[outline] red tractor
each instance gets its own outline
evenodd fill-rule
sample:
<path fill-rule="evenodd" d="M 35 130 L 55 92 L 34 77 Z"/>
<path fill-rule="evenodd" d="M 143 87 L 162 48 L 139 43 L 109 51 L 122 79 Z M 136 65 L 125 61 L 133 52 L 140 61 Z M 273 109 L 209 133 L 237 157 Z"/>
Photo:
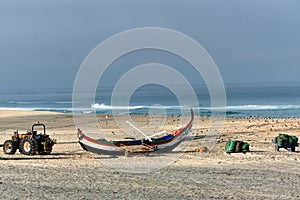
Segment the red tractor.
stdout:
<path fill-rule="evenodd" d="M 19 149 L 20 153 L 27 155 L 34 155 L 37 153 L 41 155 L 47 155 L 51 153 L 53 145 L 56 144 L 54 140 L 50 139 L 49 135 L 46 134 L 46 128 L 44 124 L 38 122 L 38 123 L 33 125 L 31 131 L 27 131 L 29 132 L 23 134 L 19 134 L 18 131 L 14 132 L 13 136 L 12 134 L 10 140 L 6 140 L 3 145 L 3 150 L 5 154 L 15 154 L 16 150 Z M 43 135 L 42 133 L 38 134 L 37 133 L 36 127 L 42 127 L 43 129 Z"/>

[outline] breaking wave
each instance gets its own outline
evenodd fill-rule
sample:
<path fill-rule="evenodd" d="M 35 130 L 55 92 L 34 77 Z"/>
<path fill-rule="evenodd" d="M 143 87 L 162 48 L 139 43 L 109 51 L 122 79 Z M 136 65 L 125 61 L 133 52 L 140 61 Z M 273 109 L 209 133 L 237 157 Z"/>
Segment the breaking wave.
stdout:
<path fill-rule="evenodd" d="M 102 104 L 104 103 L 100 104 L 96 103 L 97 104 L 92 104 L 91 107 L 92 109 L 99 110 L 127 110 L 138 109 L 145 108 L 145 106 L 113 106 Z"/>
<path fill-rule="evenodd" d="M 235 106 L 230 106 L 215 108 L 202 108 L 205 109 L 224 109 L 228 111 L 240 111 L 244 110 L 247 111 L 264 110 L 289 110 L 300 109 L 300 105 L 239 105 Z"/>
<path fill-rule="evenodd" d="M 249 111 L 254 110 L 252 111 L 259 110 L 287 110 L 300 109 L 300 105 L 239 105 L 235 106 L 217 107 L 202 107 L 200 106 L 192 107 L 193 109 L 208 110 L 218 110 L 237 111 L 243 111 L 241 110 Z M 178 109 L 191 108 L 187 106 L 146 106 L 142 105 L 134 106 L 114 106 L 108 105 L 101 103 L 102 104 L 95 103 L 97 104 L 92 104 L 91 107 L 92 109 L 101 110 L 112 110 L 116 109 L 125 110 L 144 109 L 142 108 L 149 109 L 154 108 L 173 109 Z"/>

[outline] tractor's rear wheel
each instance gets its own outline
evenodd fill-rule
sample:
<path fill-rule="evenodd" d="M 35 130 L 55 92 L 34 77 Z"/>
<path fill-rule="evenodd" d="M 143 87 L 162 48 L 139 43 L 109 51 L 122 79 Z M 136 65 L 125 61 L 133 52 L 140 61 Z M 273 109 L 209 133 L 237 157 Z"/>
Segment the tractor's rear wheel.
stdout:
<path fill-rule="evenodd" d="M 35 139 L 31 138 L 24 138 L 21 143 L 20 147 L 21 151 L 22 154 L 29 155 L 35 155 L 37 150 L 37 141 Z"/>
<path fill-rule="evenodd" d="M 52 140 L 48 137 L 45 137 L 41 143 L 39 144 L 38 153 L 41 155 L 47 155 L 51 154 L 53 144 L 54 144 Z"/>
<path fill-rule="evenodd" d="M 7 140 L 4 142 L 3 149 L 4 153 L 7 154 L 15 154 L 15 153 L 17 149 L 17 144 L 11 140 Z"/>

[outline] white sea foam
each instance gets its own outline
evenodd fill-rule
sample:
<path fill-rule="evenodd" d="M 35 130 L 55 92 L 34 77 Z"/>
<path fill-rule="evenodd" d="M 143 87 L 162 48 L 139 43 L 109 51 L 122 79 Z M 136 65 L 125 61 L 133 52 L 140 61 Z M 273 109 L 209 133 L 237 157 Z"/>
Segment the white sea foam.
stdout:
<path fill-rule="evenodd" d="M 208 110 L 233 110 L 231 111 L 238 110 L 285 110 L 296 109 L 300 109 L 300 105 L 236 105 L 236 106 L 216 107 L 192 107 L 193 109 Z M 178 109 L 191 108 L 187 106 L 146 106 L 142 105 L 134 106 L 114 106 L 108 105 L 101 103 L 102 104 L 95 103 L 97 104 L 92 104 L 91 107 L 92 108 L 96 110 L 111 110 L 115 109 L 126 110 L 126 109 L 131 110 L 144 108 L 147 109 L 155 108 L 160 109 L 158 108 L 165 109 Z"/>
<path fill-rule="evenodd" d="M 100 104 L 96 103 L 91 105 L 91 108 L 97 110 L 126 110 L 143 109 L 175 109 L 190 108 L 186 106 L 161 106 L 157 105 L 151 106 L 142 105 L 132 106 L 117 106 L 107 105 L 102 103 Z"/>
<path fill-rule="evenodd" d="M 221 109 L 219 110 L 235 111 L 239 111 L 246 110 L 244 111 L 259 110 L 287 110 L 300 109 L 300 105 L 238 105 L 236 106 L 217 107 L 214 108 L 206 107 L 201 108 L 201 106 L 200 109 L 209 110 L 216 110 Z"/>
<path fill-rule="evenodd" d="M 96 104 L 92 104 L 91 107 L 92 109 L 99 110 L 116 110 L 114 109 L 119 110 L 128 110 L 126 109 L 130 110 L 135 109 L 145 108 L 145 106 L 116 106 L 106 105 L 102 103 L 101 104 L 95 103 Z"/>

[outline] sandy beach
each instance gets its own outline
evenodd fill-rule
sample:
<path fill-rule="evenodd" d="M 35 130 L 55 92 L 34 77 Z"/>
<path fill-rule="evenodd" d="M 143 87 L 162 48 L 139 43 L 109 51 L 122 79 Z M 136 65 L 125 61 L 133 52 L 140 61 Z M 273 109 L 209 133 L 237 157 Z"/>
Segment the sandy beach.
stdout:
<path fill-rule="evenodd" d="M 193 140 L 185 153 L 178 153 L 179 158 L 165 167 L 148 173 L 138 173 L 124 172 L 112 169 L 105 164 L 110 162 L 129 163 L 149 158 L 138 154 L 127 157 L 122 156 L 114 158 L 103 155 L 94 154 L 84 151 L 77 142 L 76 131 L 72 115 L 49 112 L 29 111 L 0 111 L 0 145 L 15 131 L 24 132 L 32 127 L 30 126 L 39 121 L 46 125 L 48 134 L 57 141 L 51 155 L 41 156 L 43 155 L 28 156 L 22 155 L 18 152 L 14 155 L 7 155 L 0 151 L 0 172 L 1 199 L 151 199 L 300 199 L 300 174 L 299 170 L 300 162 L 300 148 L 297 148 L 295 154 L 282 149 L 277 153 L 271 140 L 280 133 L 286 133 L 300 137 L 300 119 L 296 118 L 227 118 L 221 132 L 213 138 L 215 145 L 210 147 L 210 153 L 200 153 L 196 151 L 200 147 L 205 145 L 208 137 L 209 121 L 208 117 L 197 117 L 198 122 L 191 131 L 190 136 L 197 136 Z M 224 151 L 225 144 L 228 139 L 236 139 L 248 142 L 250 146 L 250 152 L 245 154 L 241 153 L 228 155 Z M 108 134 L 114 133 L 112 137 L 124 137 L 113 124 L 111 116 L 98 116 L 99 122 L 106 126 Z M 177 128 L 178 116 L 168 118 L 164 129 L 171 131 Z M 147 115 L 132 116 L 136 122 L 143 122 L 147 120 Z"/>

